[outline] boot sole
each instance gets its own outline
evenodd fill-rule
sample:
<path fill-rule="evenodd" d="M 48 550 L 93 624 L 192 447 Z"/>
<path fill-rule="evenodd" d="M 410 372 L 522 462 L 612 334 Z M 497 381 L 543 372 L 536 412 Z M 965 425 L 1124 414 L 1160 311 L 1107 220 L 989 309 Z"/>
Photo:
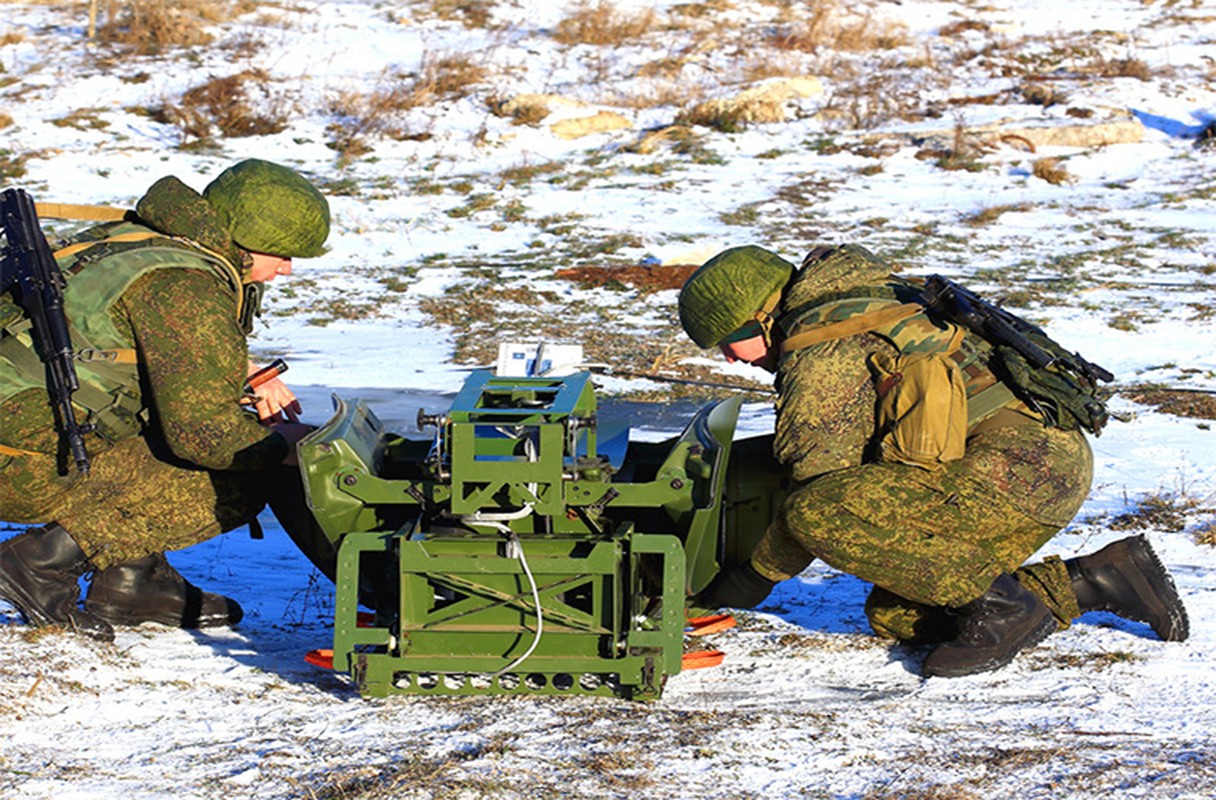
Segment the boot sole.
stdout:
<path fill-rule="evenodd" d="M 1132 560 L 1145 578 L 1154 594 L 1167 610 L 1168 627 L 1163 631 L 1155 631 L 1164 641 L 1185 641 L 1189 636 L 1189 619 L 1170 574 L 1158 557 L 1145 536 L 1139 534 L 1129 546 L 1128 550 Z M 1152 624 L 1150 620 L 1137 619 L 1136 621 Z"/>
<path fill-rule="evenodd" d="M 930 663 L 922 666 L 922 676 L 927 677 L 959 677 L 993 671 L 1002 668 L 1012 662 L 1017 655 L 1025 650 L 1038 645 L 1057 629 L 1057 624 L 1054 616 L 1048 611 L 1039 623 L 1027 633 L 1016 647 L 1012 647 L 1006 656 L 973 663 L 964 668 L 952 669 L 947 666 L 934 668 Z"/>
<path fill-rule="evenodd" d="M 190 629 L 195 629 L 221 627 L 230 627 L 235 624 L 227 615 L 220 617 L 205 617 L 198 619 L 196 623 L 188 626 L 184 625 L 180 618 L 150 617 L 120 612 L 100 611 L 95 607 L 89 607 L 86 603 L 86 609 L 95 616 L 106 621 L 112 625 L 126 627 L 137 627 L 143 624 L 154 624 L 171 628 Z"/>

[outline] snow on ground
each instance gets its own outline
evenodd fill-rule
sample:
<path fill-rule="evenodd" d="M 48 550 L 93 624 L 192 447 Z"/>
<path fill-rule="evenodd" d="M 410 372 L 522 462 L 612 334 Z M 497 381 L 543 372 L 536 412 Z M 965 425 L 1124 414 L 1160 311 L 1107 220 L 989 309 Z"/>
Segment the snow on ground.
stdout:
<path fill-rule="evenodd" d="M 1213 390 L 1216 149 L 1200 145 L 1216 114 L 1216 16 L 1205 2 L 877 2 L 852 5 L 873 30 L 900 23 L 906 42 L 893 51 L 804 53 L 766 49 L 763 38 L 812 18 L 808 3 L 614 3 L 618 15 L 657 11 L 650 33 L 614 47 L 556 44 L 553 35 L 576 6 L 534 2 L 404 3 L 334 0 L 266 5 L 215 28 L 216 44 L 136 57 L 84 40 L 85 3 L 0 3 L 0 175 L 43 200 L 130 204 L 151 181 L 172 172 L 198 188 L 235 159 L 256 155 L 297 165 L 327 187 L 336 217 L 330 252 L 272 288 L 254 352 L 287 357 L 311 422 L 327 418 L 329 391 L 366 398 L 391 425 L 409 426 L 417 406 L 438 411 L 467 375 L 468 360 L 453 357 L 465 321 L 435 317 L 443 302 L 500 290 L 495 302 L 539 307 L 543 317 L 591 320 L 581 341 L 595 361 L 601 333 L 617 330 L 694 357 L 673 324 L 675 293 L 582 287 L 552 279 L 557 264 L 690 260 L 731 244 L 762 242 L 795 259 L 815 241 L 860 241 L 919 275 L 938 271 L 1007 293 L 1067 343 L 1130 383 Z M 1198 538 L 1212 532 L 1216 468 L 1210 419 L 1170 414 L 1119 395 L 1112 406 L 1118 417 L 1097 441 L 1094 492 L 1078 517 L 1043 553 L 1088 553 L 1122 536 L 1144 531 L 1173 573 L 1192 617 L 1190 641 L 1163 644 L 1139 625 L 1092 613 L 998 672 L 952 680 L 919 678 L 920 651 L 888 647 L 867 634 L 863 583 L 817 563 L 709 643 L 727 654 L 723 666 L 675 675 L 655 704 L 572 698 L 360 699 L 342 677 L 304 664 L 303 653 L 328 644 L 333 594 L 265 514 L 266 540 L 236 531 L 171 557 L 193 582 L 240 599 L 247 616 L 235 631 L 122 630 L 111 647 L 26 627 L 0 606 L 0 794 L 3 798 L 676 797 L 971 798 L 1210 797 L 1216 794 L 1214 552 Z M 658 90 L 661 56 L 707 96 L 729 96 L 774 63 L 824 77 L 826 94 L 786 101 L 787 121 L 723 130 L 698 127 L 692 154 L 638 146 L 646 131 L 674 122 L 677 106 L 635 101 Z M 261 68 L 289 117 L 283 132 L 183 148 L 182 130 L 150 113 L 206 79 Z M 333 147 L 342 99 L 412 81 L 430 58 L 467 52 L 492 69 L 468 96 L 441 97 L 408 111 L 363 135 L 373 150 L 341 156 Z M 1026 146 L 1015 137 L 970 153 L 979 169 L 945 170 L 941 151 L 968 125 L 1061 126 L 1130 116 L 1141 123 L 1141 141 Z M 546 127 L 569 109 L 533 127 L 490 112 L 488 100 L 545 91 L 623 114 L 632 127 L 568 141 Z M 765 404 L 745 405 L 741 430 L 764 431 L 773 421 Z M 1058 184 L 1032 176 L 1036 160 L 1053 157 L 1072 177 Z M 1033 83 L 1068 97 L 1047 106 L 1017 99 Z M 659 419 L 636 433 L 651 438 L 679 429 L 680 418 Z"/>

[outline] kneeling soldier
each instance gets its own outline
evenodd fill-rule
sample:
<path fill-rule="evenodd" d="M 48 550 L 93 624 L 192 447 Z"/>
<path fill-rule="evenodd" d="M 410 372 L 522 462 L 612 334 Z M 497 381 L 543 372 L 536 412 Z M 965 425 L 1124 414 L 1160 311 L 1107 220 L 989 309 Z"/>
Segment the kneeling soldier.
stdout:
<path fill-rule="evenodd" d="M 772 252 L 753 246 L 729 249 L 711 259 L 685 283 L 678 306 L 683 328 L 700 347 L 720 347 L 729 361 L 747 361 L 777 374 L 775 456 L 792 471 L 793 489 L 747 563 L 727 565 L 698 600 L 704 606 L 752 607 L 765 599 L 775 582 L 795 576 L 815 558 L 875 584 L 865 608 L 875 632 L 904 642 L 937 644 L 923 663 L 924 675 L 957 676 L 996 669 L 1086 611 L 1103 610 L 1148 624 L 1164 640 L 1181 641 L 1188 636 L 1188 619 L 1170 578 L 1143 536 L 1122 540 L 1088 556 L 1064 561 L 1054 556 L 1034 565 L 1022 564 L 1071 520 L 1086 498 L 1092 479 L 1092 454 L 1081 428 L 1098 429 L 1106 417 L 1092 396 L 1070 398 L 1070 376 L 1021 368 L 1018 353 L 944 317 L 924 302 L 923 286 L 891 275 L 889 266 L 861 247 L 817 248 L 798 269 Z M 1025 373 L 1043 381 L 1028 389 Z M 1038 341 L 1058 348 L 1043 334 Z"/>
<path fill-rule="evenodd" d="M 225 170 L 200 194 L 172 176 L 157 181 L 122 220 L 93 227 L 70 240 L 53 254 L 66 279 L 62 294 L 81 386 L 72 396 L 77 415 L 87 423 L 84 440 L 92 465 L 87 475 L 71 472 L 52 409 L 46 401 L 45 375 L 15 304 L 0 296 L 0 520 L 21 523 L 48 523 L 0 543 L 0 593 L 34 625 L 62 624 L 104 640 L 113 639 L 112 626 L 153 622 L 184 627 L 230 625 L 242 618 L 236 601 L 195 588 L 169 565 L 163 551 L 184 548 L 251 521 L 267 502 L 300 495 L 298 477 L 284 463 L 294 458 L 294 443 L 309 430 L 296 420 L 294 396 L 279 382 L 263 387 L 258 417 L 242 409 L 243 385 L 250 370 L 246 340 L 264 282 L 291 272 L 292 257 L 320 256 L 330 227 L 328 202 L 308 180 L 289 168 L 261 160 L 245 160 Z M 78 578 L 93 571 L 83 609 L 78 607 Z"/>

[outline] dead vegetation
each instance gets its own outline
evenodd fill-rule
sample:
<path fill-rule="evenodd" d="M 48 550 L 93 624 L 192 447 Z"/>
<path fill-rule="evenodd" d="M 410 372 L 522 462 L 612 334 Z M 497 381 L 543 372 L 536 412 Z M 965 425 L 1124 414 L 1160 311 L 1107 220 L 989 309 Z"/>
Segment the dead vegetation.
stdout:
<path fill-rule="evenodd" d="M 647 9 L 633 13 L 621 12 L 614 3 L 601 0 L 594 4 L 583 2 L 570 14 L 558 23 L 552 35 L 557 42 L 568 45 L 587 45 L 617 47 L 633 43 L 638 39 L 654 30 L 658 17 L 653 9 Z"/>
<path fill-rule="evenodd" d="M 822 83 L 812 76 L 765 82 L 729 97 L 700 102 L 681 111 L 676 118 L 676 125 L 699 125 L 726 132 L 734 132 L 751 123 L 770 123 L 783 122 L 788 118 L 787 105 L 802 98 L 812 97 L 822 93 Z"/>
<path fill-rule="evenodd" d="M 467 29 L 481 29 L 490 25 L 493 18 L 493 9 L 496 4 L 493 0 L 433 0 L 430 4 L 430 11 L 440 19 L 449 20 L 457 20 Z"/>
<path fill-rule="evenodd" d="M 1053 158 L 1044 158 L 1033 161 L 1031 172 L 1033 176 L 1054 185 L 1062 185 L 1072 183 L 1074 179 L 1068 172 L 1059 159 Z"/>
<path fill-rule="evenodd" d="M 1118 531 L 1149 530 L 1177 532 L 1185 528 L 1189 514 L 1193 513 L 1200 503 L 1194 498 L 1178 493 L 1160 493 L 1147 495 L 1139 500 L 1131 510 L 1115 516 L 1107 521 L 1107 528 Z"/>
<path fill-rule="evenodd" d="M 1153 76 L 1152 71 L 1144 61 L 1134 58 L 1108 59 L 1098 56 L 1086 69 L 1101 77 L 1108 78 L 1132 78 L 1143 81 L 1149 81 Z"/>
<path fill-rule="evenodd" d="M 983 209 L 963 219 L 963 223 L 970 227 L 983 227 L 997 222 L 1001 216 L 1007 213 L 1017 213 L 1030 211 L 1033 207 L 1027 203 L 995 206 Z"/>
<path fill-rule="evenodd" d="M 643 292 L 680 288 L 688 278 L 700 265 L 695 264 L 683 265 L 657 265 L 641 264 L 603 267 L 592 265 L 559 269 L 555 275 L 561 278 L 586 286 L 625 285 Z"/>
<path fill-rule="evenodd" d="M 1200 391 L 1191 392 L 1173 389 L 1147 388 L 1126 390 L 1122 394 L 1132 401 L 1150 406 L 1162 412 L 1177 416 L 1209 420 L 1216 420 L 1216 395 Z"/>
<path fill-rule="evenodd" d="M 249 0 L 95 0 L 90 1 L 90 33 L 95 29 L 95 37 L 99 41 L 132 49 L 140 53 L 158 53 L 170 47 L 205 45 L 213 41 L 212 26 L 254 9 L 257 4 Z"/>
<path fill-rule="evenodd" d="M 915 157 L 920 160 L 933 161 L 937 167 L 947 171 L 957 171 L 978 172 L 984 170 L 986 166 L 981 159 L 989 147 L 985 142 L 967 129 L 960 118 L 955 124 L 953 132 L 948 141 L 936 141 L 927 143 L 925 147 L 916 152 Z"/>
<path fill-rule="evenodd" d="M 166 104 L 159 114 L 161 119 L 176 126 L 183 132 L 183 145 L 195 142 L 208 142 L 215 136 L 234 138 L 274 134 L 286 129 L 290 117 L 287 101 L 275 91 L 269 75 L 261 69 L 250 69 L 231 75 L 214 77 L 186 91 L 177 102 Z"/>
<path fill-rule="evenodd" d="M 795 12 L 789 12 L 789 19 L 768 36 L 768 44 L 780 50 L 794 50 L 807 53 L 819 53 L 827 51 L 862 52 L 893 49 L 908 43 L 906 32 L 902 25 L 856 13 L 837 0 L 821 0 Z"/>
<path fill-rule="evenodd" d="M 429 138 L 429 130 L 412 130 L 405 116 L 412 110 L 441 102 L 457 100 L 473 92 L 475 85 L 486 79 L 488 69 L 476 60 L 476 54 L 432 54 L 424 54 L 418 72 L 390 71 L 383 76 L 379 85 L 369 93 L 346 91 L 335 97 L 329 109 L 336 120 L 328 127 L 330 135 L 329 146 L 345 157 L 360 156 L 374 149 L 370 139 L 377 135 L 396 140 Z"/>

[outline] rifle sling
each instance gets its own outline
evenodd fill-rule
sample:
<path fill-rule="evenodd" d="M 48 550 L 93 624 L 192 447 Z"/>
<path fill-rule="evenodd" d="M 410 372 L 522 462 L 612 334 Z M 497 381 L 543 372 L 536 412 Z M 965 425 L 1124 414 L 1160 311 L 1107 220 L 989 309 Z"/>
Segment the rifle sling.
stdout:
<path fill-rule="evenodd" d="M 88 221 L 116 221 L 124 219 L 128 211 L 127 209 L 108 206 L 39 202 L 35 204 L 36 212 L 39 217 Z"/>

